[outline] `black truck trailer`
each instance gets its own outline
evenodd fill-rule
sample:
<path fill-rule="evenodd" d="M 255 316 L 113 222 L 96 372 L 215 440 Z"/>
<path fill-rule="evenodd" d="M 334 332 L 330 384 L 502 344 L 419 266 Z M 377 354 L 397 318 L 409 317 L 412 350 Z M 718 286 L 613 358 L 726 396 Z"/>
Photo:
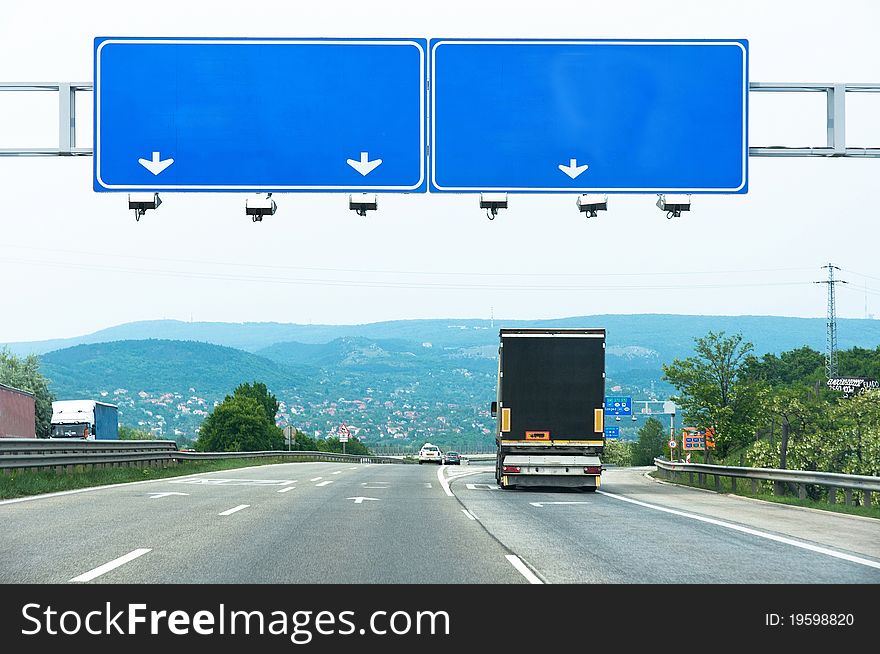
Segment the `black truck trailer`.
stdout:
<path fill-rule="evenodd" d="M 500 329 L 497 398 L 492 404 L 492 415 L 497 418 L 496 437 L 496 481 L 504 489 L 531 486 L 566 487 L 594 491 L 599 487 L 602 468 L 601 457 L 604 449 L 605 329 Z"/>

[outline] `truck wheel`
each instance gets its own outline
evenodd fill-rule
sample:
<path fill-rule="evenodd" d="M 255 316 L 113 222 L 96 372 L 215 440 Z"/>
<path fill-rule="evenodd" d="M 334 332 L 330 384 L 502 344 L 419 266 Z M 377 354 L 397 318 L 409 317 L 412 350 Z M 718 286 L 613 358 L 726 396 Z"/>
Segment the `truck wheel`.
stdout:
<path fill-rule="evenodd" d="M 598 489 L 594 486 L 585 486 L 587 487 L 582 487 L 585 492 L 592 493 L 596 491 Z"/>

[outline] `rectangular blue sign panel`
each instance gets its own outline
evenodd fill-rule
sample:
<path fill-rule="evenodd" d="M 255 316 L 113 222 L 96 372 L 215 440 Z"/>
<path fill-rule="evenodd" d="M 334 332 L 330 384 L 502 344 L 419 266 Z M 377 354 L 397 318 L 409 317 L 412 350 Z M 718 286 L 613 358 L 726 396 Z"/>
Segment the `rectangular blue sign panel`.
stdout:
<path fill-rule="evenodd" d="M 605 426 L 604 433 L 607 438 L 618 438 L 620 435 L 620 426 Z"/>
<path fill-rule="evenodd" d="M 431 39 L 431 191 L 448 192 L 504 191 L 520 192 L 747 193 L 748 47 L 747 40 L 689 41 L 487 40 Z"/>
<path fill-rule="evenodd" d="M 427 42 L 423 39 L 221 39 L 97 38 L 95 42 L 95 128 L 94 187 L 96 191 L 377 191 L 426 192 L 426 134 Z"/>
<path fill-rule="evenodd" d="M 623 396 L 605 396 L 604 410 L 605 416 L 632 416 L 632 398 Z"/>

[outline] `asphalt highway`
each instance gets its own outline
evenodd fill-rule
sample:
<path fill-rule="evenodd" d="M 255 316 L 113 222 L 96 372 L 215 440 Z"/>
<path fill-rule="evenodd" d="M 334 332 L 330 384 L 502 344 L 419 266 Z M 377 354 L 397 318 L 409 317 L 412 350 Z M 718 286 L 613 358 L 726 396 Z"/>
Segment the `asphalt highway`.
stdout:
<path fill-rule="evenodd" d="M 756 501 L 665 484 L 646 477 L 644 469 L 609 469 L 598 493 L 537 490 L 504 491 L 496 488 L 491 465 L 474 463 L 460 466 L 316 463 L 269 465 L 0 502 L 0 523 L 4 528 L 0 551 L 0 583 L 444 583 L 453 584 L 518 583 L 880 583 L 880 521 Z"/>

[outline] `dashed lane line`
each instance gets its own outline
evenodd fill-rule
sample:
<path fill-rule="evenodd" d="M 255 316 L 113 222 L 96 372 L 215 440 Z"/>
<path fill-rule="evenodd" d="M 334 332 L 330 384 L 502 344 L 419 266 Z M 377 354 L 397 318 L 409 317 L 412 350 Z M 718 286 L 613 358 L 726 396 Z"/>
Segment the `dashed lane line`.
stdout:
<path fill-rule="evenodd" d="M 70 583 L 79 582 L 87 582 L 92 580 L 135 559 L 150 552 L 152 548 L 140 548 L 80 575 L 69 580 Z"/>

